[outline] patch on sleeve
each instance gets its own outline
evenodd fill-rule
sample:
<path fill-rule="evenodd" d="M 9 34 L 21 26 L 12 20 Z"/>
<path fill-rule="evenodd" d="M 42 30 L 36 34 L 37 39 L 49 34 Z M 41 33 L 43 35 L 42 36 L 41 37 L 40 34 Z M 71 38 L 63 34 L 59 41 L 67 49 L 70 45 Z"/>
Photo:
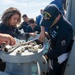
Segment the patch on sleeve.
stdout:
<path fill-rule="evenodd" d="M 66 45 L 66 41 L 64 40 L 62 41 L 61 42 L 62 47 L 63 46 Z"/>

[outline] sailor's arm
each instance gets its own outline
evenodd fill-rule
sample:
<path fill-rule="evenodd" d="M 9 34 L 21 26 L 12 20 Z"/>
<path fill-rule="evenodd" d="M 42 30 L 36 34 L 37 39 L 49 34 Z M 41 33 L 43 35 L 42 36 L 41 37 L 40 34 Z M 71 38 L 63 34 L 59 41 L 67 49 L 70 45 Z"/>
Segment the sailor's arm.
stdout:
<path fill-rule="evenodd" d="M 40 42 L 44 42 L 45 36 L 45 29 L 42 25 L 41 27 L 41 31 L 39 39 Z"/>

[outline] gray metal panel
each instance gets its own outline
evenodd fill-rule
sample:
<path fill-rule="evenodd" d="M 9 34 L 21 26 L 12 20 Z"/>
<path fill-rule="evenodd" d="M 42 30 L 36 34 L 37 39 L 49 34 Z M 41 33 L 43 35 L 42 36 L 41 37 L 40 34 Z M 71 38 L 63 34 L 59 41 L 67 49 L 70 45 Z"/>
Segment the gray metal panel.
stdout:
<path fill-rule="evenodd" d="M 11 75 L 5 72 L 0 71 L 0 75 Z"/>
<path fill-rule="evenodd" d="M 69 57 L 67 65 L 65 70 L 64 75 L 75 75 L 75 40 L 74 43 Z M 69 3 L 68 6 L 67 12 L 66 16 L 67 18 L 72 24 L 74 32 L 74 36 L 75 34 L 75 0 L 69 0 L 68 3 Z"/>
<path fill-rule="evenodd" d="M 70 0 L 72 1 L 72 5 L 71 14 L 70 22 L 71 22 L 73 26 L 74 33 L 75 35 L 75 0 Z"/>
<path fill-rule="evenodd" d="M 67 2 L 69 2 L 66 15 L 67 19 L 71 22 L 73 26 L 74 34 L 75 36 L 75 0 L 70 0 Z"/>
<path fill-rule="evenodd" d="M 70 52 L 70 56 L 66 67 L 64 75 L 75 75 L 75 40 L 74 42 L 71 53 Z"/>

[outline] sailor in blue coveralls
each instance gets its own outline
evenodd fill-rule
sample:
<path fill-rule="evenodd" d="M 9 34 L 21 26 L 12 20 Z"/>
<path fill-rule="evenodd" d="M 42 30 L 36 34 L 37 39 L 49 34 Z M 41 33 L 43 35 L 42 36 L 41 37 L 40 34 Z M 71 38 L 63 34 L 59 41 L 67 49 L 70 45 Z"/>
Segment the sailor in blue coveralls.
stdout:
<path fill-rule="evenodd" d="M 59 9 L 60 11 L 64 16 L 65 12 L 64 14 L 64 9 L 66 9 L 66 0 L 53 0 L 49 3 L 51 4 L 55 4 Z"/>
<path fill-rule="evenodd" d="M 14 39 L 12 37 L 16 38 L 21 40 L 27 40 L 29 38 L 29 36 L 34 36 L 35 38 L 36 34 L 35 33 L 27 33 L 25 32 L 25 33 L 21 33 L 18 28 L 17 25 L 19 25 L 21 21 L 21 14 L 20 11 L 17 8 L 14 8 L 14 7 L 10 7 L 4 11 L 4 13 L 3 13 L 2 18 L 1 18 L 2 22 L 0 23 L 0 33 L 2 33 L 2 34 L 9 34 L 8 37 L 10 39 L 10 41 L 9 41 L 10 43 L 12 42 L 10 42 L 11 40 L 10 38 Z M 0 60 L 0 71 L 4 71 L 5 68 L 5 63 L 3 64 L 2 60 Z M 3 43 L 8 43 L 7 39 L 6 42 Z M 13 44 L 15 44 L 15 41 L 13 40 L 14 41 Z M 11 35 L 10 37 L 9 35 Z M 11 36 L 13 36 L 11 37 Z M 6 37 L 6 36 L 5 37 Z"/>
<path fill-rule="evenodd" d="M 45 37 L 45 27 L 48 27 L 49 28 L 48 32 L 50 41 L 50 47 L 48 53 L 45 54 L 45 58 L 48 59 L 49 59 L 49 67 L 50 67 L 48 75 L 62 75 L 60 74 L 59 74 L 62 64 L 66 61 L 68 57 L 68 53 L 70 52 L 72 46 L 73 34 L 73 30 L 70 22 L 68 22 L 66 18 L 62 15 L 57 6 L 53 4 L 49 4 L 51 5 L 46 6 L 46 8 L 45 8 L 43 13 L 43 17 L 41 21 L 41 31 L 39 39 L 40 42 L 43 42 Z"/>

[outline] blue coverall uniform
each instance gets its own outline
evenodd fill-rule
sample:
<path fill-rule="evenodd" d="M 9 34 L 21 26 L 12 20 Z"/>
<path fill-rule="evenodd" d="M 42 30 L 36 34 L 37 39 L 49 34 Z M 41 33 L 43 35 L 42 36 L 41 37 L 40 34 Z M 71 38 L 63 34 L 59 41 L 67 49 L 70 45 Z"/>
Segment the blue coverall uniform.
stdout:
<path fill-rule="evenodd" d="M 58 59 L 57 58 L 62 54 L 69 52 L 71 50 L 73 37 L 73 30 L 71 24 L 67 21 L 65 17 L 62 16 L 58 22 L 52 27 L 49 27 L 49 31 L 48 32 L 50 39 L 50 48 L 47 54 L 48 57 L 51 61 L 52 59 L 53 65 L 52 64 L 53 68 L 53 71 L 51 68 L 48 75 L 60 75 L 59 72 L 59 71 L 61 68 L 61 66 L 64 62 L 61 64 L 58 63 Z M 45 27 L 47 26 L 41 25 Z"/>
<path fill-rule="evenodd" d="M 49 3 L 52 4 L 54 4 L 58 7 L 62 14 L 64 14 L 64 10 L 63 6 L 66 2 L 66 0 L 51 0 L 53 1 Z"/>
<path fill-rule="evenodd" d="M 20 27 L 19 28 L 19 29 L 23 29 L 24 32 L 26 32 L 26 29 L 29 24 L 25 22 L 22 22 Z"/>
<path fill-rule="evenodd" d="M 21 33 L 17 27 L 11 27 L 7 25 L 6 25 L 3 23 L 1 23 L 0 26 L 0 33 L 10 34 L 12 36 L 16 38 L 21 40 L 25 40 L 29 37 L 29 33 Z"/>
<path fill-rule="evenodd" d="M 39 31 L 37 32 L 40 33 L 41 29 L 39 25 L 36 25 L 33 30 L 31 27 L 32 26 L 27 26 L 26 31 L 26 32 L 30 32 L 28 33 L 33 32 Z"/>

